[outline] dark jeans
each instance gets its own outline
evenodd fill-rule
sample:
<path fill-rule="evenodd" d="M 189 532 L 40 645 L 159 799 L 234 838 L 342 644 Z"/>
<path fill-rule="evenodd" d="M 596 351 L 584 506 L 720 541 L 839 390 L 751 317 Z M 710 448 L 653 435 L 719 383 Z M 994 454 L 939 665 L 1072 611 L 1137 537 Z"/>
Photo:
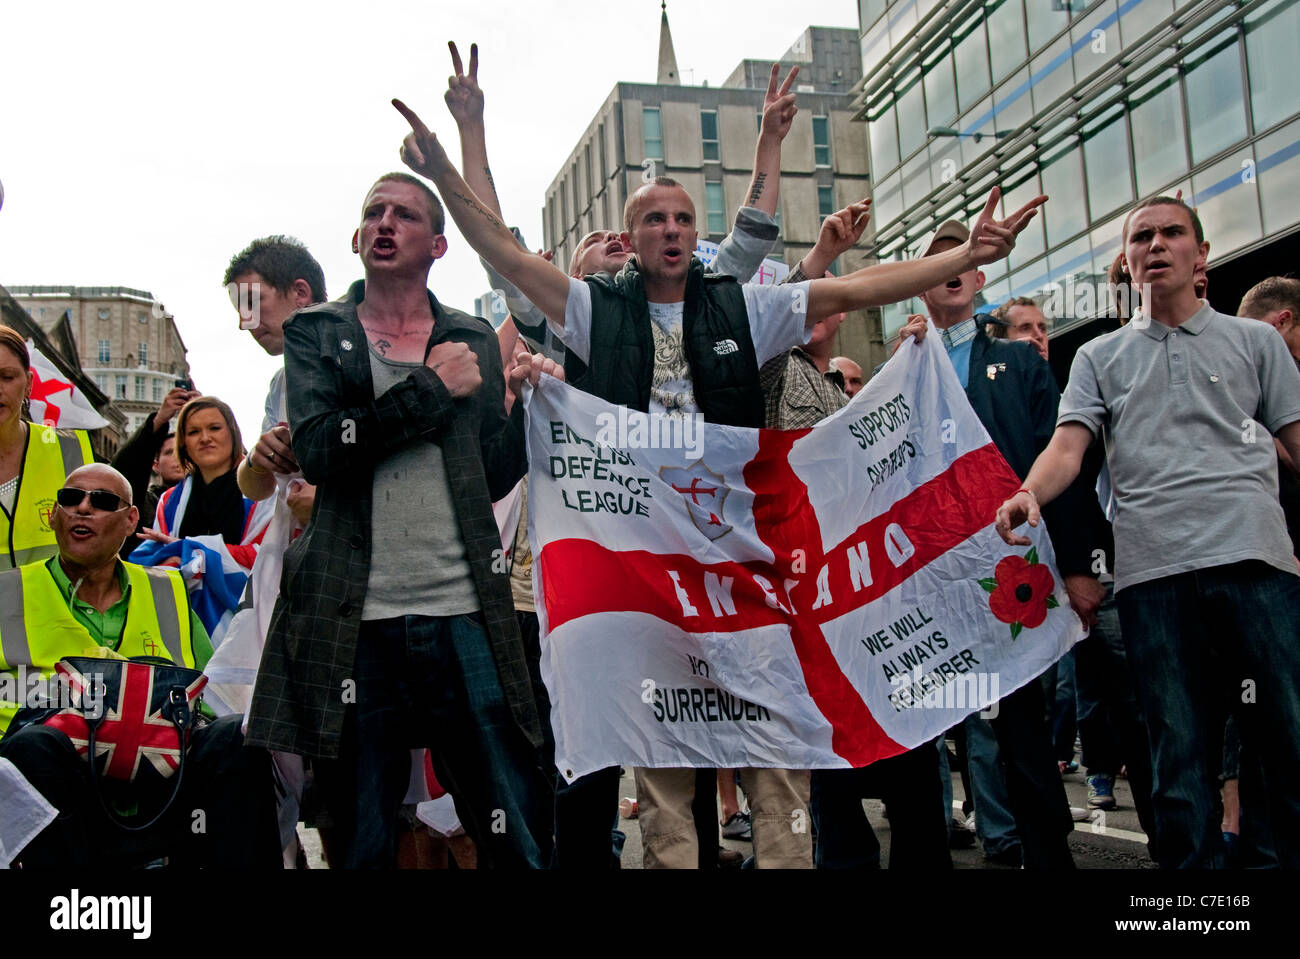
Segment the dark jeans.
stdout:
<path fill-rule="evenodd" d="M 428 747 L 438 782 L 452 794 L 463 827 L 476 843 L 479 868 L 541 868 L 549 862 L 553 799 L 551 778 L 543 769 L 541 757 L 515 722 L 506 703 L 480 615 L 471 614 L 447 617 L 412 616 L 362 622 L 357 644 L 355 703 L 347 708 L 339 758 L 315 763 L 317 783 L 337 831 L 340 868 L 391 868 L 396 865 L 396 815 L 409 785 L 411 748 Z"/>
<path fill-rule="evenodd" d="M 81 870 L 134 868 L 166 856 L 170 865 L 181 868 L 250 869 L 280 869 L 282 865 L 270 756 L 265 750 L 243 746 L 242 716 L 229 716 L 195 730 L 186 758 L 180 794 L 162 820 L 146 832 L 127 832 L 109 820 L 94 793 L 87 764 L 63 732 L 44 726 L 27 726 L 0 741 L 0 757 L 10 760 L 60 813 L 21 853 L 18 858 L 25 868 L 57 870 L 75 876 Z M 114 807 L 137 803 L 141 817 L 151 817 L 169 797 L 175 779 L 143 786 L 105 779 L 101 782 Z"/>
<path fill-rule="evenodd" d="M 1227 865 L 1243 868 L 1273 868 L 1277 866 L 1277 858 L 1273 846 L 1272 831 L 1265 812 L 1267 804 L 1259 762 L 1240 742 L 1235 719 L 1229 716 L 1224 733 L 1223 781 L 1236 780 L 1238 785 L 1239 815 L 1238 850 L 1234 860 Z"/>
<path fill-rule="evenodd" d="M 818 869 L 875 869 L 880 867 L 880 845 L 862 807 L 862 798 L 870 796 L 882 799 L 888 808 L 891 840 L 889 869 L 928 871 L 953 868 L 948 843 L 948 825 L 952 814 L 940 815 L 938 811 L 942 803 L 942 786 L 939 776 L 939 754 L 934 741 L 929 741 L 912 750 L 858 769 L 813 770 L 811 776 L 810 810 L 816 837 L 815 863 Z"/>
<path fill-rule="evenodd" d="M 1222 767 L 1222 738 L 1227 713 L 1235 715 L 1243 746 L 1255 755 L 1263 774 L 1264 797 L 1280 866 L 1300 868 L 1300 634 L 1300 578 L 1256 560 L 1178 574 L 1128 587 L 1117 594 L 1124 638 L 1148 724 L 1154 769 L 1153 800 L 1159 865 L 1168 869 L 1224 866 L 1218 775 Z"/>
<path fill-rule="evenodd" d="M 588 774 L 568 783 L 559 774 L 554 761 L 555 744 L 551 722 L 551 705 L 549 693 L 541 677 L 539 620 L 535 612 L 517 610 L 516 614 L 539 715 L 543 725 L 543 768 L 555 778 L 554 845 L 551 867 L 557 869 L 601 871 L 620 868 L 619 858 L 625 836 L 618 828 L 617 809 L 620 767 L 611 767 Z"/>
<path fill-rule="evenodd" d="M 1031 681 L 999 701 L 998 715 L 990 721 L 998 740 L 1000 759 L 1004 768 L 1007 793 L 1021 843 L 1025 869 L 1073 869 L 1074 865 L 1068 844 L 1068 834 L 1073 831 L 1073 822 L 1048 731 L 1042 683 Z"/>
<path fill-rule="evenodd" d="M 1136 688 L 1127 658 L 1112 586 L 1107 586 L 1106 597 L 1097 610 L 1098 621 L 1087 637 L 1074 646 L 1078 725 L 1082 748 L 1081 761 L 1088 775 L 1101 774 L 1114 778 L 1125 765 L 1139 821 L 1148 838 L 1148 849 L 1154 860 L 1155 823 L 1151 799 L 1151 759 L 1146 727 L 1137 698 Z"/>
<path fill-rule="evenodd" d="M 1069 763 L 1074 759 L 1074 749 L 1077 731 L 1075 658 L 1073 648 L 1040 677 L 1049 711 L 1049 722 L 1054 752 L 1058 761 Z"/>

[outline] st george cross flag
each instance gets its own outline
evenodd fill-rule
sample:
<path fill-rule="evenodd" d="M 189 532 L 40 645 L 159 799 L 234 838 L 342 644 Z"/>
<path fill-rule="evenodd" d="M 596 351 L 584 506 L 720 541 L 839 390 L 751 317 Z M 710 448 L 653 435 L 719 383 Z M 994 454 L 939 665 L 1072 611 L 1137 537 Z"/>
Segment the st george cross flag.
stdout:
<path fill-rule="evenodd" d="M 1006 546 L 992 527 L 996 508 L 1020 486 L 970 406 L 936 335 L 903 348 L 845 408 L 809 430 L 785 432 L 724 427 L 619 408 L 546 377 L 528 399 L 529 533 L 534 555 L 534 590 L 542 634 L 542 673 L 551 696 L 557 767 L 568 780 L 611 765 L 821 768 L 862 766 L 916 747 L 1040 675 L 1084 634 L 1069 606 L 1044 526 L 1022 528 L 1034 543 L 1029 549 Z"/>
<path fill-rule="evenodd" d="M 97 429 L 108 425 L 108 421 L 98 413 L 79 389 L 58 371 L 56 367 L 36 348 L 30 338 L 27 343 L 30 355 L 33 384 L 31 399 L 31 417 L 34 422 L 68 429 Z"/>

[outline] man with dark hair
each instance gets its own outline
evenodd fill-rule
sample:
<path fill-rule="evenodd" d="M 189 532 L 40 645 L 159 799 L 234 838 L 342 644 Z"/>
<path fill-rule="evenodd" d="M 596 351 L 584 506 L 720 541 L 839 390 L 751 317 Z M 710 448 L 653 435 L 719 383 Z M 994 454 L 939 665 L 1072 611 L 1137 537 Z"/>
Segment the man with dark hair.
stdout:
<path fill-rule="evenodd" d="M 542 866 L 550 838 L 550 782 L 539 767 L 540 726 L 507 579 L 496 570 L 501 541 L 490 505 L 513 488 L 525 469 L 522 406 L 506 416 L 499 346 L 490 324 L 441 305 L 427 288 L 430 269 L 448 248 L 424 189 L 391 174 L 376 181 L 366 196 L 352 244 L 366 273 L 340 300 L 299 310 L 285 325 L 286 393 L 295 457 L 319 492 L 310 524 L 286 552 L 284 573 L 249 713 L 249 740 L 266 747 L 315 757 L 316 781 L 334 825 L 335 859 L 345 868 L 392 866 L 395 862 L 397 813 L 409 785 L 411 747 L 428 747 L 437 777 L 450 791 L 483 866 Z M 559 368 L 539 357 L 523 357 L 510 376 L 513 384 Z"/>
<path fill-rule="evenodd" d="M 240 327 L 247 330 L 270 356 L 280 356 L 284 351 L 283 323 L 298 309 L 327 300 L 323 270 L 304 244 L 291 237 L 276 235 L 257 239 L 230 260 L 223 281 L 240 316 Z M 283 367 L 273 375 L 266 398 L 261 434 L 238 469 L 240 491 L 254 500 L 264 500 L 277 490 L 276 476 L 290 477 L 299 472 L 286 423 Z M 298 512 L 310 515 L 313 492 L 309 489 L 296 489 Z"/>
<path fill-rule="evenodd" d="M 1300 375 L 1282 340 L 1261 324 L 1217 313 L 1195 294 L 1195 268 L 1208 250 L 1195 212 L 1179 201 L 1163 197 L 1137 205 L 1126 220 L 1123 238 L 1125 265 L 1145 299 L 1128 326 L 1084 344 L 1075 357 L 1054 434 L 1018 492 L 996 511 L 997 530 L 1009 544 L 1027 544 L 1014 529 L 1039 520 L 1040 504 L 1050 503 L 1074 478 L 1095 435 L 1104 432 L 1115 493 L 1116 591 L 1123 636 L 1147 719 L 1155 774 L 1154 799 L 1157 859 L 1164 868 L 1223 867 L 1224 854 L 1217 783 L 1226 711 L 1236 716 L 1242 741 L 1261 761 L 1278 859 L 1284 868 L 1300 866 L 1300 688 L 1300 581 L 1277 497 L 1277 468 L 1270 432 L 1296 460 L 1300 455 Z"/>
<path fill-rule="evenodd" d="M 253 274 L 265 285 L 285 296 L 292 292 L 296 281 L 303 280 L 309 286 L 310 302 L 324 302 L 327 298 L 325 281 L 321 267 L 302 242 L 295 238 L 283 235 L 273 235 L 255 240 L 231 258 L 222 281 L 225 286 L 249 281 L 248 277 Z"/>

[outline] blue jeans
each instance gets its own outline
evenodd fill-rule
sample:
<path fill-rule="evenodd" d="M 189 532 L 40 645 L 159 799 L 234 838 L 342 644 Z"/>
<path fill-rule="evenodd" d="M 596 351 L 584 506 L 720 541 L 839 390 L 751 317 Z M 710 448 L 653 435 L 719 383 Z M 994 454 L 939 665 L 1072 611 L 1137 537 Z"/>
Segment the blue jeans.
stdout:
<path fill-rule="evenodd" d="M 355 704 L 347 709 L 339 759 L 317 763 L 317 780 L 334 823 L 342 868 L 391 868 L 396 864 L 396 816 L 409 784 L 411 748 L 428 747 L 438 781 L 452 795 L 465 830 L 476 843 L 480 868 L 542 868 L 550 858 L 553 788 L 538 753 L 515 723 L 504 697 L 479 613 L 446 617 L 409 616 L 361 623 L 355 666 Z"/>
<path fill-rule="evenodd" d="M 974 805 L 976 834 L 986 855 L 996 855 L 1021 844 L 1007 791 L 1003 768 L 999 758 L 998 743 L 993 727 L 976 712 L 967 717 L 965 724 L 967 743 L 967 765 Z"/>
<path fill-rule="evenodd" d="M 1263 771 L 1265 802 L 1280 866 L 1300 868 L 1300 634 L 1300 578 L 1255 560 L 1183 573 L 1127 587 L 1117 594 L 1124 638 L 1148 724 L 1154 770 L 1153 796 L 1158 862 L 1165 868 L 1222 867 L 1224 863 L 1218 778 L 1222 762 L 1222 738 L 1227 712 L 1235 716 L 1243 745 L 1255 755 Z"/>

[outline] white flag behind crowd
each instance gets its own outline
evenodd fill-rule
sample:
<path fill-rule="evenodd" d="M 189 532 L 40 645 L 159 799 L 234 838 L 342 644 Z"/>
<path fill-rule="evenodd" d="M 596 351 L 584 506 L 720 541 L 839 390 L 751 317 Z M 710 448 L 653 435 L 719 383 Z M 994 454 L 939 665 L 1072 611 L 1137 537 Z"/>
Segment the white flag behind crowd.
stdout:
<path fill-rule="evenodd" d="M 66 429 L 97 429 L 108 425 L 108 421 L 98 413 L 78 388 L 69 380 L 35 347 L 29 338 L 27 345 L 30 355 L 33 384 L 31 400 L 31 419 L 35 422 Z"/>
<path fill-rule="evenodd" d="M 996 507 L 1020 485 L 973 412 L 935 335 L 901 350 L 849 405 L 811 430 L 787 432 L 720 427 L 689 419 L 629 412 L 546 377 L 528 400 L 529 533 L 535 558 L 534 587 L 542 633 L 542 670 L 552 698 L 557 767 L 569 779 L 610 765 L 825 768 L 859 766 L 915 747 L 1039 675 L 1082 636 L 1082 625 L 1069 607 L 1044 526 L 1029 532 L 1033 548 L 1009 548 L 992 529 Z"/>

